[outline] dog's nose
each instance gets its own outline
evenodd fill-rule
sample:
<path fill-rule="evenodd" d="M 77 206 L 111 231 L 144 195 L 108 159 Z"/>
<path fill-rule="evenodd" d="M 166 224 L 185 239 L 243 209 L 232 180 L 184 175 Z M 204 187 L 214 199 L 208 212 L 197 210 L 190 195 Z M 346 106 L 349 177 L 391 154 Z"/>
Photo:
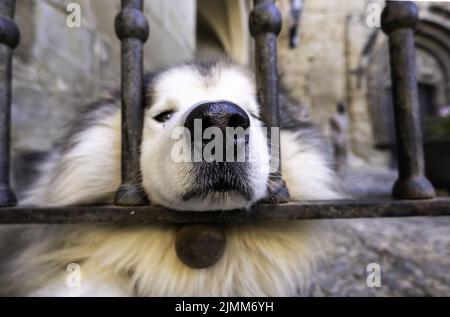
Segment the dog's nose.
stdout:
<path fill-rule="evenodd" d="M 202 125 L 202 134 L 208 127 L 217 127 L 221 129 L 223 133 L 226 133 L 226 127 L 235 128 L 242 127 L 245 131 L 250 125 L 250 121 L 246 112 L 239 106 L 233 103 L 225 101 L 219 101 L 217 102 L 211 102 L 200 104 L 191 111 L 187 117 L 185 123 L 185 127 L 188 128 L 192 136 L 194 135 L 195 120 L 200 118 Z"/>

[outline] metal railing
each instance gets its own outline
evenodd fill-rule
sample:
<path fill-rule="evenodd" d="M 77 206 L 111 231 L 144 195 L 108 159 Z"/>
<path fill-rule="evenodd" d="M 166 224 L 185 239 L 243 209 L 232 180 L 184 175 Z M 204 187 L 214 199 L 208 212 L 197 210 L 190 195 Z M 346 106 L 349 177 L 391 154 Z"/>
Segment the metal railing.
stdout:
<path fill-rule="evenodd" d="M 450 215 L 450 198 L 436 198 L 433 187 L 424 174 L 422 139 L 418 118 L 418 101 L 415 68 L 414 30 L 418 19 L 418 9 L 413 2 L 388 1 L 382 15 L 382 28 L 389 38 L 390 57 L 394 98 L 394 106 L 399 164 L 399 176 L 393 188 L 393 200 L 356 201 L 288 202 L 289 196 L 280 169 L 269 176 L 279 190 L 271 193 L 269 203 L 255 206 L 253 212 L 237 210 L 224 212 L 217 211 L 201 212 L 176 211 L 153 205 L 147 201 L 140 180 L 139 162 L 143 111 L 143 45 L 149 34 L 148 24 L 143 12 L 143 0 L 122 0 L 122 9 L 117 16 L 115 27 L 122 46 L 122 184 L 116 193 L 115 206 L 82 206 L 38 208 L 26 207 L 13 207 L 16 203 L 16 198 L 9 185 L 10 112 L 11 102 L 11 71 L 12 49 L 17 46 L 20 38 L 19 31 L 13 19 L 15 0 L 1 0 L 0 6 L 0 223 L 117 223 L 124 224 L 177 223 L 182 225 L 178 233 L 175 246 L 178 255 L 185 264 L 198 268 L 210 266 L 220 258 L 226 243 L 224 233 L 218 223 L 260 220 L 283 221 L 297 219 L 426 216 Z M 281 16 L 273 0 L 254 0 L 254 7 L 250 15 L 250 31 L 255 40 L 256 77 L 258 97 L 262 107 L 262 118 L 268 127 L 279 127 L 277 53 L 277 36 L 281 28 Z M 273 150 L 271 156 L 280 155 L 279 150 Z"/>

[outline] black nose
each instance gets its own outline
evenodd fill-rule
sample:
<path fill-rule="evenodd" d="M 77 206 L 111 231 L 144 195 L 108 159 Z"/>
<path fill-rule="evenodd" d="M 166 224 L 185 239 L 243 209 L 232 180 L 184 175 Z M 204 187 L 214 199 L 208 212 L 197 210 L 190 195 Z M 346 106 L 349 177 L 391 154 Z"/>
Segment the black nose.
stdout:
<path fill-rule="evenodd" d="M 187 117 L 185 123 L 185 127 L 188 128 L 192 136 L 194 135 L 194 123 L 196 119 L 200 119 L 202 122 L 202 134 L 208 127 L 217 127 L 221 129 L 223 133 L 226 133 L 226 127 L 236 128 L 240 127 L 244 129 L 244 130 L 250 127 L 250 122 L 249 117 L 243 109 L 234 103 L 223 101 L 217 102 L 210 102 L 199 105 L 192 110 Z"/>

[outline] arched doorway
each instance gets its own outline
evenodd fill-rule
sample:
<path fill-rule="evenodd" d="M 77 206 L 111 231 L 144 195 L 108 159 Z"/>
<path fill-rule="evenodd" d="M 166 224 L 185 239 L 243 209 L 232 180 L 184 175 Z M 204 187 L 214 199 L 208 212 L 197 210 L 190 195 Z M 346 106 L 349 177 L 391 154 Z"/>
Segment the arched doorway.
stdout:
<path fill-rule="evenodd" d="M 450 188 L 450 167 L 450 162 L 448 158 L 450 151 L 450 133 L 439 126 L 435 129 L 435 122 L 440 122 L 442 110 L 450 106 L 450 20 L 441 17 L 443 11 L 450 17 L 450 8 L 443 8 L 437 15 L 433 10 L 434 6 L 430 6 L 424 11 L 420 11 L 420 18 L 415 35 L 416 57 L 416 68 L 418 87 L 421 124 L 424 132 L 424 143 L 426 171 L 428 177 L 435 185 Z M 396 156 L 392 94 L 392 85 L 390 81 L 389 57 L 386 38 L 379 36 L 376 43 L 367 57 L 369 61 L 367 69 L 367 94 L 370 117 L 375 138 L 375 144 L 377 148 L 386 150 L 391 153 L 391 165 L 395 166 L 397 161 Z M 438 138 L 433 131 L 439 131 Z"/>
<path fill-rule="evenodd" d="M 420 111 L 422 123 L 429 117 L 436 116 L 441 108 L 450 104 L 450 28 L 435 22 L 431 23 L 429 15 L 426 20 L 420 20 L 415 36 L 416 50 L 416 66 L 419 96 Z M 392 86 L 390 80 L 390 72 L 387 43 L 385 37 L 378 37 L 381 38 L 368 57 L 367 80 L 369 112 L 374 133 L 376 147 L 383 149 L 391 147 L 395 139 L 394 134 L 392 97 Z"/>
<path fill-rule="evenodd" d="M 249 9 L 245 0 L 197 0 L 197 58 L 202 59 L 213 59 L 225 55 L 242 64 L 247 64 L 249 59 L 249 44 L 248 15 Z"/>

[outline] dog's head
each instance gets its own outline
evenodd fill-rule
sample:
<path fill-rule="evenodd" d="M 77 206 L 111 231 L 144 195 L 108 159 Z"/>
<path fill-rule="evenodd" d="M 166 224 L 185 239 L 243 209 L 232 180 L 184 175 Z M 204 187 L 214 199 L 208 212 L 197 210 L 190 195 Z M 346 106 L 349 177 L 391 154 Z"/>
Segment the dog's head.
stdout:
<path fill-rule="evenodd" d="M 208 65 L 188 64 L 168 69 L 150 77 L 146 85 L 146 104 L 141 153 L 141 169 L 144 188 L 152 202 L 174 209 L 195 210 L 204 210 L 246 208 L 266 196 L 270 160 L 264 127 L 259 118 L 260 107 L 257 101 L 254 80 L 246 70 L 236 65 L 225 63 Z"/>

